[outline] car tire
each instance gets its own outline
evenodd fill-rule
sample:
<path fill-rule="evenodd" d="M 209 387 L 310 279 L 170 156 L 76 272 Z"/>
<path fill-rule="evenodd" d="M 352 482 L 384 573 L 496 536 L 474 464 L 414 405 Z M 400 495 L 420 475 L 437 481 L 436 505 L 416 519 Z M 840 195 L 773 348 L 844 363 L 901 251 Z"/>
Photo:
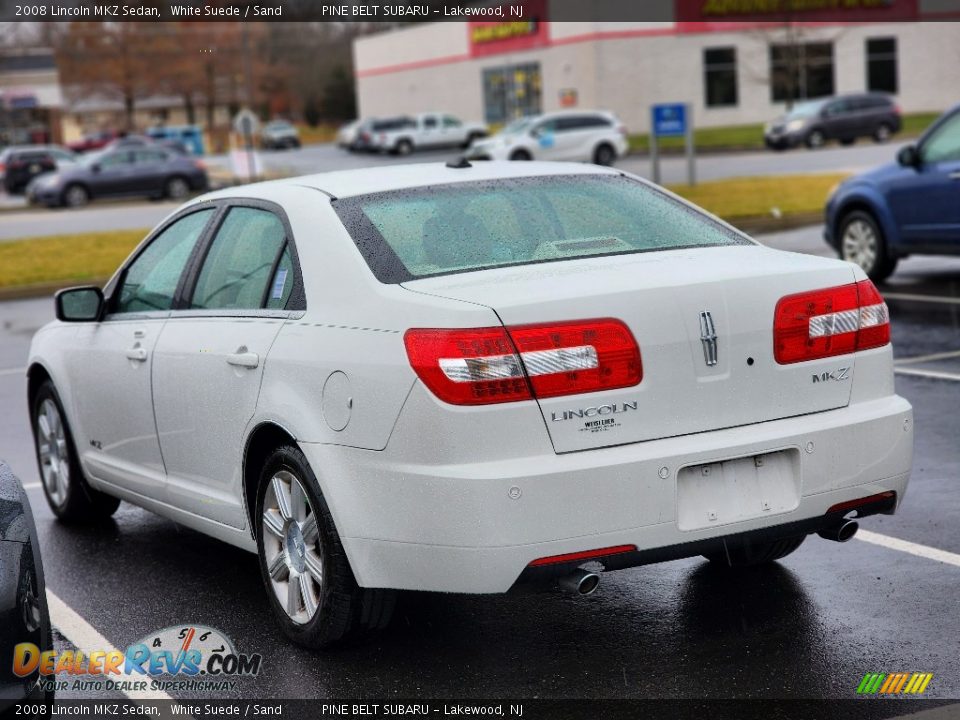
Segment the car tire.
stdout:
<path fill-rule="evenodd" d="M 509 160 L 514 161 L 531 161 L 533 158 L 529 151 L 522 149 L 514 150 L 509 157 Z"/>
<path fill-rule="evenodd" d="M 51 509 L 58 518 L 65 522 L 94 522 L 101 521 L 111 516 L 119 506 L 119 499 L 95 490 L 88 485 L 82 471 L 71 432 L 60 399 L 52 382 L 47 380 L 38 389 L 31 401 L 31 418 L 36 455 L 45 497 Z"/>
<path fill-rule="evenodd" d="M 268 456 L 260 474 L 255 517 L 258 554 L 262 578 L 275 616 L 283 631 L 293 642 L 312 649 L 331 647 L 357 633 L 386 627 L 394 611 L 397 593 L 393 590 L 361 588 L 357 585 L 331 515 L 316 478 L 302 452 L 296 446 L 281 446 Z"/>
<path fill-rule="evenodd" d="M 861 210 L 855 210 L 844 215 L 838 225 L 839 253 L 841 258 L 859 265 L 872 281 L 879 282 L 885 280 L 894 272 L 898 259 L 890 253 L 884 236 L 874 217 L 868 212 Z"/>
<path fill-rule="evenodd" d="M 735 547 L 728 547 L 725 552 L 714 554 L 704 555 L 708 560 L 716 566 L 734 568 L 761 565 L 779 560 L 789 555 L 799 548 L 806 538 L 805 534 L 761 543 L 749 543 Z"/>
<path fill-rule="evenodd" d="M 602 166 L 611 166 L 616 159 L 616 151 L 612 146 L 606 143 L 602 143 L 595 148 L 593 155 L 593 163 Z"/>
<path fill-rule="evenodd" d="M 806 136 L 804 142 L 809 149 L 816 149 L 821 147 L 826 143 L 826 138 L 822 130 L 814 128 Z"/>
<path fill-rule="evenodd" d="M 468 149 L 475 141 L 483 138 L 485 134 L 477 132 L 473 132 L 475 133 L 470 133 L 464 143 L 461 144 L 462 149 Z"/>
<path fill-rule="evenodd" d="M 72 184 L 64 189 L 62 197 L 62 204 L 67 207 L 75 208 L 82 207 L 88 204 L 90 199 L 89 191 L 82 185 L 76 184 Z"/>
<path fill-rule="evenodd" d="M 893 129 L 888 123 L 880 123 L 875 129 L 873 133 L 873 138 L 876 143 L 885 143 L 890 139 L 893 133 Z"/>
<path fill-rule="evenodd" d="M 393 151 L 395 155 L 404 156 L 410 155 L 413 151 L 413 143 L 407 139 L 401 139 L 396 144 Z"/>
<path fill-rule="evenodd" d="M 190 186 L 187 180 L 181 176 L 174 176 L 167 179 L 164 184 L 163 196 L 170 199 L 177 200 L 181 200 L 187 197 L 190 191 Z"/>

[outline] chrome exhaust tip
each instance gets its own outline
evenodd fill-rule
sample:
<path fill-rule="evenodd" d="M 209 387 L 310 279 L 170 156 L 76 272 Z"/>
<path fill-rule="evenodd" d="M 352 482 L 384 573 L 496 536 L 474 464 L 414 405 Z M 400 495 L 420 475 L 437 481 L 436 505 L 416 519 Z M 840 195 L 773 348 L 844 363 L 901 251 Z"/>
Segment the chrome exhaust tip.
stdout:
<path fill-rule="evenodd" d="M 837 524 L 823 529 L 818 532 L 819 536 L 825 539 L 842 543 L 847 541 L 853 538 L 859 529 L 859 525 L 857 521 L 853 520 L 844 520 Z"/>
<path fill-rule="evenodd" d="M 567 593 L 578 594 L 584 596 L 592 594 L 599 587 L 600 577 L 596 574 L 580 568 L 560 578 L 559 583 L 560 589 Z"/>

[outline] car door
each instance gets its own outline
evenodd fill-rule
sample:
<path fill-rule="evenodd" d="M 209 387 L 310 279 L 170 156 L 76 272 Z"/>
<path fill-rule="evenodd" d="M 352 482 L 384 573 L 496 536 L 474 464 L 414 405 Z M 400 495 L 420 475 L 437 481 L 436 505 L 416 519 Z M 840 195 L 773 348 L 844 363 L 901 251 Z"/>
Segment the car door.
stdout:
<path fill-rule="evenodd" d="M 255 412 L 266 356 L 283 323 L 292 314 L 286 307 L 299 281 L 294 264 L 295 254 L 285 220 L 276 207 L 235 205 L 228 208 L 208 245 L 191 290 L 185 294 L 184 308 L 173 312 L 156 345 L 153 375 L 154 404 L 158 434 L 166 467 L 170 503 L 182 509 L 234 527 L 245 527 L 241 473 L 245 431 Z"/>
<path fill-rule="evenodd" d="M 902 167 L 886 189 L 887 202 L 899 227 L 901 237 L 906 246 L 929 251 L 957 252 L 960 248 L 960 111 L 936 126 L 921 142 L 918 148 L 919 163 L 914 167 Z"/>
<path fill-rule="evenodd" d="M 147 194 L 162 194 L 165 175 L 169 161 L 168 154 L 160 150 L 147 148 L 139 148 L 132 151 L 133 161 L 133 169 L 130 177 L 129 188 L 131 192 Z"/>
<path fill-rule="evenodd" d="M 437 115 L 425 115 L 420 118 L 419 140 L 416 144 L 422 147 L 433 147 L 442 144 L 442 129 L 440 119 Z"/>
<path fill-rule="evenodd" d="M 100 197 L 130 194 L 131 177 L 134 171 L 131 151 L 125 149 L 103 154 L 91 167 L 87 181 L 93 194 Z"/>
<path fill-rule="evenodd" d="M 201 209 L 190 212 L 175 219 L 158 232 L 125 267 L 113 288 L 108 290 L 107 314 L 101 322 L 77 324 L 74 344 L 66 360 L 70 388 L 75 400 L 82 435 L 74 439 L 88 473 L 96 478 L 139 495 L 159 500 L 164 500 L 164 467 L 154 421 L 151 378 L 155 345 L 172 306 L 188 262 L 213 215 L 213 209 Z"/>
<path fill-rule="evenodd" d="M 852 105 L 849 99 L 841 98 L 828 103 L 821 111 L 821 126 L 825 136 L 830 139 L 850 137 L 855 136 L 855 114 L 852 110 Z"/>
<path fill-rule="evenodd" d="M 560 126 L 564 118 L 552 118 L 538 123 L 530 132 L 536 143 L 535 158 L 539 160 L 558 160 L 563 159 L 565 151 L 570 150 L 565 147 L 564 137 L 565 131 Z"/>

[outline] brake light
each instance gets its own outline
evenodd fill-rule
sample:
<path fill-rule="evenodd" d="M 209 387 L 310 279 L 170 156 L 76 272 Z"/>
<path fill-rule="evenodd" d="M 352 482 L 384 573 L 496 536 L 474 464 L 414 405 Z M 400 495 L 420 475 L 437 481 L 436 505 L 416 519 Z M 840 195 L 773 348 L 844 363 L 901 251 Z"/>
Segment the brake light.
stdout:
<path fill-rule="evenodd" d="M 774 353 L 778 364 L 788 364 L 850 353 L 886 345 L 890 340 L 889 312 L 880 294 L 870 280 L 856 283 L 786 296 L 777 303 L 774 321 Z"/>
<path fill-rule="evenodd" d="M 206 165 L 204 161 L 199 159 L 194 159 L 193 164 L 197 169 L 204 170 L 206 169 Z"/>
<path fill-rule="evenodd" d="M 624 137 L 627 137 L 628 133 L 627 128 L 623 125 L 619 125 L 617 129 L 620 134 Z"/>
<path fill-rule="evenodd" d="M 480 405 L 592 392 L 636 385 L 642 378 L 640 351 L 630 330 L 620 320 L 600 319 L 539 325 L 466 329 L 410 329 L 404 339 L 411 366 L 427 387 L 441 400 L 456 405 Z"/>

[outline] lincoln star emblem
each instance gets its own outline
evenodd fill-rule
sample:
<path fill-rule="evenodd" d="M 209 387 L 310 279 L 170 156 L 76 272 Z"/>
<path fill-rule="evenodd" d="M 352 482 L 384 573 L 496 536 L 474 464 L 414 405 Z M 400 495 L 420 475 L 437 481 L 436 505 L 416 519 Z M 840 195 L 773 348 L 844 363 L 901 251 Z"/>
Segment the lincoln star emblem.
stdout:
<path fill-rule="evenodd" d="M 707 366 L 710 367 L 717 365 L 718 359 L 718 352 L 717 337 L 714 323 L 710 311 L 701 311 L 700 316 L 701 342 L 703 347 L 704 359 Z"/>

